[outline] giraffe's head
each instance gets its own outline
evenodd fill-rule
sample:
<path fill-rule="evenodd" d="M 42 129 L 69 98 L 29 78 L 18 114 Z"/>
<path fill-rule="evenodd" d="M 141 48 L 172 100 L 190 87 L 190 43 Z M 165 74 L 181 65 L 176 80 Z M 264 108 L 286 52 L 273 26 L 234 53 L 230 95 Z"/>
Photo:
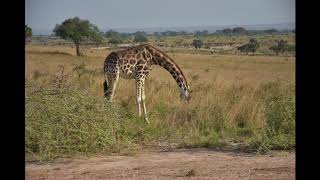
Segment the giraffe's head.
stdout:
<path fill-rule="evenodd" d="M 186 88 L 181 88 L 180 91 L 180 96 L 181 100 L 187 101 L 190 100 L 191 96 L 190 95 L 190 91 L 189 86 L 184 87 Z"/>

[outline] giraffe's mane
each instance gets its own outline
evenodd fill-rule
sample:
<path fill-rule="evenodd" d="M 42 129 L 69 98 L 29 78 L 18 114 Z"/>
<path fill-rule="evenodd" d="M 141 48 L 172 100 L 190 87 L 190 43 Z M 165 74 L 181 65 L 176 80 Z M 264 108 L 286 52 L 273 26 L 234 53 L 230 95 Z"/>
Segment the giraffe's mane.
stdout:
<path fill-rule="evenodd" d="M 163 54 L 163 56 L 169 59 L 177 68 L 181 73 L 181 74 L 185 80 L 186 84 L 186 86 L 188 89 L 187 80 L 184 75 L 181 69 L 180 68 L 175 62 L 172 58 L 162 51 L 155 47 L 151 45 L 147 44 L 143 44 L 139 46 L 149 46 L 149 47 L 154 49 L 159 52 Z"/>

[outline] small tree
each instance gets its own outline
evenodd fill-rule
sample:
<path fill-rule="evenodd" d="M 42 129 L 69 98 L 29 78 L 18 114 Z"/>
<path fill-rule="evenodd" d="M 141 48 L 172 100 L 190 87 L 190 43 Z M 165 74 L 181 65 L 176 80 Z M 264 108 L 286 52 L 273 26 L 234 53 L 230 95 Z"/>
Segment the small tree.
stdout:
<path fill-rule="evenodd" d="M 104 35 L 106 38 L 120 37 L 120 33 L 112 30 L 108 30 L 110 31 L 106 31 Z"/>
<path fill-rule="evenodd" d="M 136 34 L 135 32 L 134 41 L 135 42 L 139 42 L 140 43 L 145 42 L 149 41 L 148 40 L 145 34 L 141 32 L 137 32 Z"/>
<path fill-rule="evenodd" d="M 27 26 L 29 25 L 25 25 L 25 43 L 26 43 L 31 41 L 32 33 L 32 29 L 29 27 Z"/>
<path fill-rule="evenodd" d="M 105 39 L 103 37 L 103 32 L 100 32 L 99 29 L 97 29 L 94 31 L 98 33 L 93 33 L 91 39 L 91 40 L 98 48 L 101 44 L 105 43 Z M 94 28 L 97 28 L 95 25 Z"/>
<path fill-rule="evenodd" d="M 260 46 L 258 41 L 256 39 L 252 38 L 248 41 L 250 42 L 239 47 L 238 46 L 238 50 L 240 50 L 242 52 L 246 52 L 248 54 L 250 52 L 252 52 L 254 54 L 259 47 Z"/>
<path fill-rule="evenodd" d="M 195 39 L 194 41 L 193 39 L 192 45 L 197 49 L 202 47 L 203 43 L 201 39 Z"/>
<path fill-rule="evenodd" d="M 115 45 L 120 44 L 123 42 L 121 38 L 119 37 L 114 37 L 112 38 L 107 42 L 113 44 Z"/>
<path fill-rule="evenodd" d="M 83 20 L 78 17 L 74 17 L 66 20 L 61 24 L 57 24 L 54 29 L 53 31 L 55 35 L 60 37 L 63 39 L 70 40 L 74 42 L 76 47 L 76 52 L 77 56 L 78 56 L 82 55 L 80 51 L 80 46 L 81 44 L 90 40 L 95 42 L 99 42 L 102 39 L 101 34 L 98 28 L 87 20 Z"/>
<path fill-rule="evenodd" d="M 111 30 L 110 30 L 106 32 L 105 35 L 108 39 L 109 37 L 109 39 L 108 43 L 115 44 L 115 45 L 119 44 L 123 42 L 122 39 L 121 34 L 115 31 Z"/>
<path fill-rule="evenodd" d="M 275 52 L 277 56 L 279 53 L 280 52 L 281 52 L 282 56 L 284 52 L 290 48 L 287 47 L 289 47 L 287 43 L 287 41 L 283 40 L 279 40 L 281 41 L 277 41 L 277 45 L 271 46 L 269 49 Z"/>

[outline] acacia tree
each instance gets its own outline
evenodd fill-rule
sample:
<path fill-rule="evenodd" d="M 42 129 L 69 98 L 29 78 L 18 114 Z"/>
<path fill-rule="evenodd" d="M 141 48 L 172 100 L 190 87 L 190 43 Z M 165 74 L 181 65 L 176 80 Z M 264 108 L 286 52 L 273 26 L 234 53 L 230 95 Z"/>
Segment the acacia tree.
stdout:
<path fill-rule="evenodd" d="M 73 17 L 75 18 L 70 18 L 59 24 L 56 25 L 53 31 L 55 35 L 60 37 L 63 39 L 70 40 L 74 42 L 76 47 L 76 52 L 77 56 L 83 55 L 80 52 L 80 46 L 81 44 L 90 40 L 94 42 L 98 42 L 102 40 L 101 32 L 99 31 L 98 27 L 92 24 L 87 20 L 83 20 L 78 17 Z"/>
<path fill-rule="evenodd" d="M 136 32 L 134 38 L 133 42 L 134 41 L 135 42 L 139 42 L 141 44 L 143 42 L 147 42 L 148 40 L 148 39 L 145 34 L 144 32 Z"/>
<path fill-rule="evenodd" d="M 195 39 L 194 41 L 193 39 L 192 45 L 197 49 L 202 47 L 203 43 L 201 39 Z"/>
<path fill-rule="evenodd" d="M 116 47 L 116 45 L 121 43 L 123 42 L 122 39 L 121 34 L 115 31 L 111 30 L 108 31 L 103 35 L 108 38 L 109 38 L 108 44 L 109 43 L 114 44 Z"/>
<path fill-rule="evenodd" d="M 238 50 L 240 50 L 242 52 L 246 52 L 247 55 L 248 53 L 251 52 L 254 54 L 255 52 L 259 47 L 260 46 L 258 41 L 256 39 L 252 38 L 248 41 L 250 42 L 239 47 L 238 46 Z"/>
<path fill-rule="evenodd" d="M 283 55 L 283 54 L 288 48 L 288 46 L 287 41 L 283 40 L 279 40 L 281 41 L 277 41 L 277 45 L 271 46 L 269 49 L 275 52 L 277 56 L 278 55 L 280 51 L 282 55 Z"/>
<path fill-rule="evenodd" d="M 28 25 L 25 25 L 25 43 L 29 42 L 31 37 L 32 37 L 32 30 L 29 26 L 28 28 Z"/>

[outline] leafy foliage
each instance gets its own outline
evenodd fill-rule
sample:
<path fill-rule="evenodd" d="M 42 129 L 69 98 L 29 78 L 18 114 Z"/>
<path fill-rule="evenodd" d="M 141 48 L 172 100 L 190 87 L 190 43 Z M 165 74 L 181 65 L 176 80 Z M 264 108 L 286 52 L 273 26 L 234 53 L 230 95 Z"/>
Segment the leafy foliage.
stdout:
<path fill-rule="evenodd" d="M 134 37 L 134 42 L 138 42 L 142 43 L 143 42 L 147 42 L 148 40 L 145 34 L 146 33 L 141 32 L 137 32 Z"/>
<path fill-rule="evenodd" d="M 203 43 L 201 39 L 195 39 L 197 40 L 193 40 L 192 45 L 197 49 L 202 47 Z"/>
<path fill-rule="evenodd" d="M 98 43 L 102 41 L 102 37 L 98 27 L 92 24 L 87 20 L 83 20 L 78 17 L 74 17 L 66 20 L 61 24 L 57 24 L 53 30 L 56 36 L 58 36 L 64 39 L 73 41 L 75 43 L 76 47 L 77 56 L 81 56 L 79 47 L 81 43 L 86 42 L 90 40 Z"/>
<path fill-rule="evenodd" d="M 115 44 L 119 44 L 123 42 L 121 35 L 121 34 L 115 31 L 111 30 L 108 31 L 104 33 L 105 37 L 109 38 L 109 39 L 108 43 Z"/>
<path fill-rule="evenodd" d="M 29 42 L 31 37 L 32 37 L 32 29 L 27 25 L 25 25 L 25 42 Z"/>
<path fill-rule="evenodd" d="M 259 48 L 260 44 L 259 43 L 256 39 L 252 38 L 248 41 L 250 42 L 239 47 L 238 46 L 238 50 L 239 50 L 242 52 L 250 53 L 249 52 L 255 53 L 255 51 Z"/>
<path fill-rule="evenodd" d="M 288 41 L 283 40 L 277 41 L 277 45 L 271 46 L 270 49 L 271 50 L 275 52 L 277 56 L 279 53 L 283 53 L 282 54 L 286 51 L 288 50 L 292 51 L 293 49 L 295 50 L 295 48 L 293 48 L 294 47 L 288 45 L 287 42 Z"/>

